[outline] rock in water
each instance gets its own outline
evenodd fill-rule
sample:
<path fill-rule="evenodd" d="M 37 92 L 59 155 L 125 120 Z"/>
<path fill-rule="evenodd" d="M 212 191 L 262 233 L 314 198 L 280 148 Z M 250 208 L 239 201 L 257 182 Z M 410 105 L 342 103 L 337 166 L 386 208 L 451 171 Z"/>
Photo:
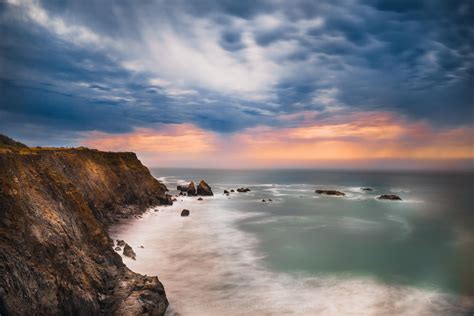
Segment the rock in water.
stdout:
<path fill-rule="evenodd" d="M 377 198 L 377 199 L 384 200 L 402 200 L 399 196 L 392 194 L 388 194 L 386 195 L 382 195 Z"/>
<path fill-rule="evenodd" d="M 373 189 L 369 187 L 364 187 L 362 188 L 361 189 L 361 190 L 366 191 L 373 191 Z"/>
<path fill-rule="evenodd" d="M 125 244 L 123 251 L 124 256 L 126 256 L 132 258 L 134 260 L 136 259 L 136 255 L 131 246 L 127 244 Z"/>
<path fill-rule="evenodd" d="M 227 195 L 229 195 L 229 191 L 228 190 L 224 190 L 224 192 L 223 193 Z"/>
<path fill-rule="evenodd" d="M 185 217 L 190 215 L 190 211 L 187 209 L 183 209 L 181 213 L 181 216 L 184 217 Z"/>
<path fill-rule="evenodd" d="M 202 179 L 198 186 L 197 190 L 197 194 L 199 195 L 206 196 L 213 196 L 213 193 L 210 186 L 203 180 Z"/>
<path fill-rule="evenodd" d="M 196 200 L 201 201 L 203 200 L 202 197 L 200 197 Z"/>
<path fill-rule="evenodd" d="M 249 188 L 245 188 L 241 187 L 243 188 L 239 188 L 238 187 L 237 192 L 243 193 L 251 191 Z"/>
<path fill-rule="evenodd" d="M 264 199 L 262 199 L 262 202 L 266 202 L 266 200 Z"/>
<path fill-rule="evenodd" d="M 196 196 L 196 190 L 195 185 L 193 181 L 191 181 L 188 186 L 187 193 L 188 196 Z M 199 191 L 199 188 L 198 189 Z"/>
<path fill-rule="evenodd" d="M 121 247 L 125 246 L 125 244 L 124 240 L 117 240 L 117 246 Z"/>
<path fill-rule="evenodd" d="M 115 250 L 116 251 L 121 251 L 121 248 L 120 247 L 116 247 Z"/>
<path fill-rule="evenodd" d="M 320 194 L 335 196 L 345 196 L 345 193 L 335 190 L 316 190 L 315 193 Z"/>
<path fill-rule="evenodd" d="M 184 192 L 188 190 L 188 186 L 182 185 L 178 185 L 177 188 L 178 191 L 184 191 Z"/>
<path fill-rule="evenodd" d="M 233 193 L 236 191 L 233 189 L 231 189 L 230 192 Z"/>

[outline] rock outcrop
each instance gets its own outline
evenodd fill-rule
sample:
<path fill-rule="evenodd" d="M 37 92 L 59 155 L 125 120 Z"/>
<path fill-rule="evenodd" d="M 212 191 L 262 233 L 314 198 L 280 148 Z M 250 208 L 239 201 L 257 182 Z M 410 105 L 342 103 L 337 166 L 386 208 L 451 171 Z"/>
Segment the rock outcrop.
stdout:
<path fill-rule="evenodd" d="M 241 187 L 243 188 L 239 188 L 238 187 L 237 192 L 244 193 L 252 191 L 248 188 Z M 233 192 L 233 190 L 230 191 Z"/>
<path fill-rule="evenodd" d="M 377 198 L 377 199 L 384 200 L 393 200 L 397 201 L 396 200 L 400 201 L 402 200 L 399 196 L 392 194 L 385 194 L 383 195 L 382 195 L 378 197 Z"/>
<path fill-rule="evenodd" d="M 171 203 L 166 187 L 151 176 L 148 169 L 144 167 L 133 153 L 112 153 L 82 148 L 30 148 L 1 136 L 0 144 L 0 315 L 163 315 L 168 304 L 163 287 L 156 277 L 142 276 L 129 270 L 123 263 L 106 231 L 107 226 L 119 218 L 140 214 L 150 205 Z"/>
<path fill-rule="evenodd" d="M 190 215 L 190 211 L 187 209 L 183 209 L 181 213 L 181 216 L 184 217 L 185 217 Z"/>
<path fill-rule="evenodd" d="M 369 187 L 362 187 L 361 190 L 366 191 L 373 191 L 373 189 Z"/>
<path fill-rule="evenodd" d="M 194 181 L 191 181 L 188 186 L 187 193 L 188 196 L 194 196 L 198 195 L 196 193 L 196 189 Z M 199 187 L 198 188 L 199 190 Z"/>
<path fill-rule="evenodd" d="M 332 190 L 315 190 L 315 193 L 324 195 L 337 196 L 345 196 L 345 193 L 341 192 L 342 191 Z"/>
<path fill-rule="evenodd" d="M 125 244 L 124 249 L 123 247 L 123 252 L 124 256 L 126 256 L 130 258 L 135 260 L 136 258 L 136 254 L 133 250 L 131 246 L 129 244 Z"/>
<path fill-rule="evenodd" d="M 210 186 L 203 180 L 201 180 L 197 188 L 197 194 L 203 196 L 213 196 L 213 193 Z"/>

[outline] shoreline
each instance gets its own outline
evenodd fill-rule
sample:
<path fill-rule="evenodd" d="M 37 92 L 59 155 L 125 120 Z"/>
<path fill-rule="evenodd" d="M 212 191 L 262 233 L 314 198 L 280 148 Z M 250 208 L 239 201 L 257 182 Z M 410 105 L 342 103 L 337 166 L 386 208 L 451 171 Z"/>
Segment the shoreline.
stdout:
<path fill-rule="evenodd" d="M 227 236 L 240 236 L 234 223 L 253 216 L 244 212 L 220 209 L 213 206 L 213 211 L 207 211 L 203 208 L 190 209 L 200 221 L 192 221 L 192 218 L 180 218 L 178 212 L 182 208 L 198 202 L 191 197 L 170 207 L 161 208 L 157 213 L 149 209 L 142 218 L 127 220 L 120 225 L 114 227 L 110 233 L 113 238 L 128 239 L 137 244 L 143 244 L 146 249 L 138 249 L 136 261 L 124 258 L 126 264 L 134 270 L 147 274 L 157 273 L 165 284 L 170 302 L 170 316 L 174 311 L 184 315 L 218 315 L 224 313 L 230 315 L 241 315 L 242 309 L 248 313 L 267 312 L 278 314 L 284 310 L 307 314 L 317 311 L 323 314 L 330 308 L 324 299 L 318 299 L 316 304 L 310 302 L 317 297 L 331 299 L 337 302 L 337 312 L 350 313 L 349 307 L 360 304 L 361 300 L 368 300 L 366 305 L 359 310 L 373 311 L 374 306 L 379 305 L 386 306 L 395 296 L 401 305 L 403 301 L 408 305 L 393 307 L 395 310 L 408 308 L 415 301 L 427 311 L 432 310 L 439 314 L 443 306 L 460 314 L 474 304 L 469 297 L 463 297 L 436 290 L 403 285 L 389 284 L 376 280 L 372 277 L 321 276 L 295 275 L 278 272 L 267 268 L 260 260 L 262 254 L 255 253 L 256 244 L 246 244 L 247 235 L 244 239 L 221 241 L 218 236 L 210 238 L 213 234 L 207 231 L 203 225 L 207 225 L 220 234 Z M 250 267 L 248 261 L 243 262 L 244 269 L 237 264 L 243 258 L 227 255 L 241 248 L 250 251 L 245 258 L 253 258 Z M 245 274 L 251 276 L 240 291 L 236 292 L 230 288 L 240 289 L 240 282 L 232 283 L 235 277 L 246 279 Z M 206 265 L 204 255 L 208 253 L 221 254 L 207 259 L 215 267 L 211 270 L 204 268 Z M 286 301 L 281 295 L 288 292 L 294 293 L 291 302 L 298 302 L 297 306 Z M 222 287 L 224 294 L 216 293 L 210 289 Z M 243 299 L 225 297 L 226 293 L 230 293 Z M 201 294 L 205 298 L 193 297 L 193 291 Z M 180 258 L 180 263 L 173 264 L 172 258 Z M 155 242 L 152 235 L 163 234 Z M 213 295 L 223 296 L 218 299 L 212 299 Z M 200 271 L 205 271 L 205 277 L 199 275 Z M 219 279 L 219 275 L 226 275 L 226 279 Z M 214 240 L 213 246 L 206 240 Z M 179 279 L 185 279 L 190 286 L 186 284 Z M 305 306 L 306 311 L 302 311 L 301 306 Z M 378 310 L 379 314 L 388 310 Z M 183 246 L 189 251 L 180 250 Z M 187 220 L 191 225 L 184 225 Z M 224 225 L 219 224 L 222 218 Z M 274 285 L 270 287 L 270 279 Z M 173 267 L 177 264 L 181 268 Z"/>

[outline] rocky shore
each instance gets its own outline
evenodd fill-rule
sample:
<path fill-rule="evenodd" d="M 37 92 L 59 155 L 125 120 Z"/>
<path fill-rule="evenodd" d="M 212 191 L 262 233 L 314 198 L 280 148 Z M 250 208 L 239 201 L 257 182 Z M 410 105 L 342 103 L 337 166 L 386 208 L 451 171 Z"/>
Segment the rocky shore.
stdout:
<path fill-rule="evenodd" d="M 171 198 L 166 187 L 151 176 L 149 170 L 139 161 L 134 153 L 113 153 L 81 148 L 31 148 L 0 135 L 0 315 L 163 315 L 168 305 L 164 289 L 157 277 L 143 276 L 133 272 L 124 265 L 121 258 L 113 249 L 114 244 L 107 234 L 106 227 L 118 219 L 140 214 L 149 206 L 171 204 Z"/>

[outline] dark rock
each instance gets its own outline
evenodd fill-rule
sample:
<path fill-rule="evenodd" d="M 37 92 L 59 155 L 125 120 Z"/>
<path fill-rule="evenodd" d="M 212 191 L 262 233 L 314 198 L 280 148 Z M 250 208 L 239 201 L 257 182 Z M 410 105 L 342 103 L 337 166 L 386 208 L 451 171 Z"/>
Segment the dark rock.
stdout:
<path fill-rule="evenodd" d="M 373 191 L 373 189 L 369 187 L 364 187 L 362 188 L 361 189 L 361 190 L 366 191 Z"/>
<path fill-rule="evenodd" d="M 399 196 L 391 194 L 386 194 L 388 195 L 382 195 L 378 197 L 377 198 L 377 199 L 384 200 L 402 200 Z"/>
<path fill-rule="evenodd" d="M 125 245 L 125 241 L 123 240 L 117 240 L 117 246 L 122 247 L 126 246 Z"/>
<path fill-rule="evenodd" d="M 115 251 L 121 251 L 121 248 L 119 247 L 115 247 Z"/>
<path fill-rule="evenodd" d="M 197 194 L 203 196 L 213 196 L 213 193 L 210 186 L 203 180 L 201 180 L 198 186 L 197 190 Z"/>
<path fill-rule="evenodd" d="M 195 185 L 193 181 L 192 180 L 188 186 L 187 195 L 190 196 L 196 196 L 196 189 Z"/>
<path fill-rule="evenodd" d="M 136 259 L 136 255 L 131 246 L 127 244 L 126 243 L 123 249 L 123 253 L 125 257 L 126 256 L 132 258 L 134 260 Z"/>
<path fill-rule="evenodd" d="M 182 218 L 183 217 L 188 216 L 190 215 L 190 211 L 187 209 L 183 209 L 181 213 Z"/>
<path fill-rule="evenodd" d="M 236 191 L 233 189 L 231 189 L 230 192 L 233 193 Z"/>
<path fill-rule="evenodd" d="M 237 192 L 243 193 L 252 191 L 248 188 L 239 188 L 238 187 Z"/>
<path fill-rule="evenodd" d="M 188 186 L 186 185 L 178 185 L 177 188 L 178 191 L 181 191 L 186 192 L 188 190 Z"/>
<path fill-rule="evenodd" d="M 228 190 L 224 190 L 224 192 L 223 193 L 228 195 L 229 193 L 229 191 Z"/>
<path fill-rule="evenodd" d="M 333 196 L 345 196 L 345 193 L 341 192 L 342 191 L 332 190 L 316 190 L 315 193 L 320 194 L 328 195 Z"/>
<path fill-rule="evenodd" d="M 196 200 L 201 201 L 204 199 L 201 197 L 200 197 Z"/>
<path fill-rule="evenodd" d="M 269 202 L 272 202 L 272 199 L 268 199 Z"/>
<path fill-rule="evenodd" d="M 262 202 L 266 202 L 266 200 L 264 199 L 262 199 Z"/>
<path fill-rule="evenodd" d="M 144 246 L 142 245 L 141 244 L 139 248 L 142 248 L 143 250 Z"/>

